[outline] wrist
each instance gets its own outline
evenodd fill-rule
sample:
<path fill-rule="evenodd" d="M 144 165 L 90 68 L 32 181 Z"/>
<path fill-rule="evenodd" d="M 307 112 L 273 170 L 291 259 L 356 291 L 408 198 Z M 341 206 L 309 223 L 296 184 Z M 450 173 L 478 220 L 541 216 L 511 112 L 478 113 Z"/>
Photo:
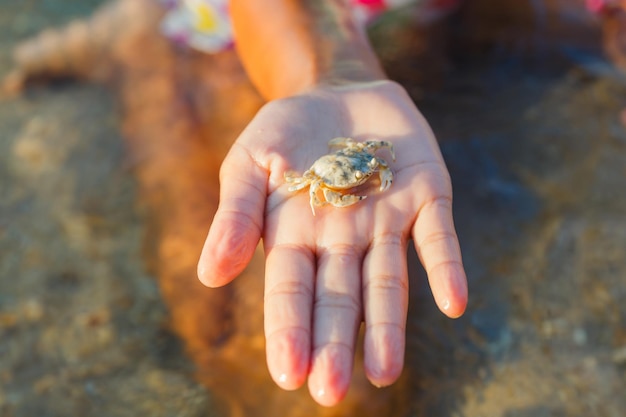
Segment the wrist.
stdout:
<path fill-rule="evenodd" d="M 319 53 L 314 77 L 312 77 L 314 83 L 318 85 L 342 85 L 346 84 L 368 82 L 386 79 L 387 78 L 376 56 L 367 39 L 365 34 L 356 33 L 349 39 L 343 39 L 342 42 L 331 45 Z"/>
<path fill-rule="evenodd" d="M 230 0 L 237 45 L 243 63 L 252 81 L 267 100 L 301 93 L 319 85 L 340 85 L 356 82 L 367 82 L 386 78 L 375 54 L 369 43 L 364 29 L 353 20 L 351 10 L 345 0 L 288 1 L 284 0 L 266 0 L 262 3 L 255 0 Z"/>

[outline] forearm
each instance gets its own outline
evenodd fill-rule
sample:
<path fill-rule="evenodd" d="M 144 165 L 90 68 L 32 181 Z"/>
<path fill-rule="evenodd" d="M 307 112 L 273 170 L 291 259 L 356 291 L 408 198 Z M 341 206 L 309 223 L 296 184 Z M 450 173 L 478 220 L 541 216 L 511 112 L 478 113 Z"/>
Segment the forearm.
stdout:
<path fill-rule="evenodd" d="M 339 84 L 355 81 L 368 81 L 386 78 L 375 55 L 369 44 L 363 29 L 355 24 L 345 0 L 231 0 L 230 5 L 238 52 L 251 79 L 263 96 L 269 100 L 295 94 L 318 84 Z"/>

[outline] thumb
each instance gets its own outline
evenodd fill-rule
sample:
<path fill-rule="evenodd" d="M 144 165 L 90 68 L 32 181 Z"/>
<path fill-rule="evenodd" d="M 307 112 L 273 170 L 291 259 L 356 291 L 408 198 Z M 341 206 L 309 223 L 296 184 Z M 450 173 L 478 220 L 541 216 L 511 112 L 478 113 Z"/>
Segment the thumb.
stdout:
<path fill-rule="evenodd" d="M 203 284 L 210 287 L 217 287 L 227 284 L 243 271 L 250 261 L 261 236 L 266 196 L 268 172 L 257 164 L 244 147 L 235 143 L 224 161 L 220 170 L 220 202 L 201 254 L 198 265 L 198 277 Z"/>

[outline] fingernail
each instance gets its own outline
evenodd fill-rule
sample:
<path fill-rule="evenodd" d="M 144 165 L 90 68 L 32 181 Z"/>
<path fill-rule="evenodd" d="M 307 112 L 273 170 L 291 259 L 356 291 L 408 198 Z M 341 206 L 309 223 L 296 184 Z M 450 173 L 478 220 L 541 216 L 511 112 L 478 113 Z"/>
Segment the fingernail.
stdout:
<path fill-rule="evenodd" d="M 268 365 L 276 383 L 282 388 L 288 390 L 297 389 L 303 383 L 306 378 L 308 367 L 308 340 L 303 340 L 300 334 L 291 334 L 284 337 L 278 338 L 274 337 L 267 341 Z"/>
<path fill-rule="evenodd" d="M 453 270 L 448 286 L 447 293 L 448 297 L 444 298 L 441 302 L 440 306 L 442 311 L 450 317 L 458 317 L 462 315 L 465 309 L 465 305 L 467 301 L 467 283 L 463 268 Z"/>
<path fill-rule="evenodd" d="M 339 348 L 336 346 L 330 346 L 322 349 L 317 355 L 313 362 L 309 379 L 309 385 L 310 393 L 318 403 L 324 406 L 332 406 L 338 403 L 346 394 L 350 382 L 351 370 L 351 366 L 346 367 L 346 364 L 354 359 L 350 357 L 350 353 L 344 348 Z"/>

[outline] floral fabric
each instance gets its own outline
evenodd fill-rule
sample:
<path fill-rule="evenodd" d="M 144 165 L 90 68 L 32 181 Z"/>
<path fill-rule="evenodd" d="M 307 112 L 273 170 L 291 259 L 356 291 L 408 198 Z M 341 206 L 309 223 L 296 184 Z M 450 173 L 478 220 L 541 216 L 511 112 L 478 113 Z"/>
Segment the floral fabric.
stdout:
<path fill-rule="evenodd" d="M 233 33 L 228 10 L 228 0 L 157 0 L 167 8 L 167 12 L 161 24 L 161 29 L 164 34 L 175 42 L 209 53 L 214 53 L 233 47 Z M 419 6 L 419 20 L 424 21 L 430 21 L 438 19 L 458 7 L 463 0 L 349 0 L 356 20 L 363 23 L 369 23 L 386 10 L 400 7 L 413 3 Z M 626 0 L 585 0 L 588 9 L 592 12 L 598 14 L 607 14 L 621 9 L 626 11 Z"/>
<path fill-rule="evenodd" d="M 161 32 L 176 43 L 186 45 L 204 52 L 213 53 L 230 48 L 233 43 L 233 34 L 228 11 L 228 0 L 161 0 L 161 2 L 168 10 L 161 23 Z"/>
<path fill-rule="evenodd" d="M 214 53 L 233 47 L 233 33 L 228 10 L 228 0 L 159 0 L 168 10 L 161 24 L 161 29 L 164 34 L 175 42 L 209 53 Z M 463 0 L 350 0 L 355 19 L 364 23 L 370 22 L 386 10 L 403 6 L 413 3 L 419 3 L 429 20 L 445 14 L 456 7 Z"/>

